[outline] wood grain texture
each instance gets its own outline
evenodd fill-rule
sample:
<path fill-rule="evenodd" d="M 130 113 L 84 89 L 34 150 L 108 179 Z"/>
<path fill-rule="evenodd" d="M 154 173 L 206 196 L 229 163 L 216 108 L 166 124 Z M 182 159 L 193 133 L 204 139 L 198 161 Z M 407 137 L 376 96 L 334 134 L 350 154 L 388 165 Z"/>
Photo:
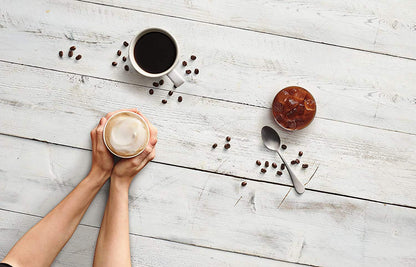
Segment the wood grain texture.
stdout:
<path fill-rule="evenodd" d="M 9 61 L 107 79 L 147 86 L 151 86 L 153 81 L 139 76 L 133 71 L 125 72 L 116 51 L 121 48 L 123 40 L 130 40 L 135 33 L 147 27 L 154 26 L 165 28 L 172 32 L 178 39 L 182 53 L 181 60 L 188 60 L 191 53 L 198 56 L 196 61 L 187 66 L 191 69 L 197 67 L 201 70 L 200 74 L 187 76 L 187 83 L 177 90 L 183 93 L 266 107 L 270 107 L 275 94 L 281 89 L 290 85 L 300 85 L 310 90 L 317 100 L 318 106 L 317 116 L 321 118 L 416 134 L 416 117 L 408 115 L 416 111 L 415 75 L 416 61 L 402 59 L 318 44 L 202 23 L 86 3 L 44 0 L 38 1 L 18 1 L 4 0 L 1 4 L 0 29 L 2 37 L 0 41 L 0 60 Z M 67 58 L 61 59 L 57 56 L 60 49 L 66 51 L 72 45 L 78 46 L 76 53 L 82 54 L 83 58 L 78 63 Z M 171 90 L 172 84 L 167 81 L 162 89 Z M 110 63 L 115 60 L 120 63 L 115 69 Z"/>
<path fill-rule="evenodd" d="M 416 2 L 411 0 L 389 1 L 365 0 L 358 1 L 350 0 L 337 0 L 329 1 L 325 0 L 311 1 L 304 0 L 298 1 L 250 0 L 246 1 L 230 0 L 192 1 L 179 0 L 167 1 L 160 0 L 154 1 L 100 0 L 88 0 L 84 2 L 93 2 L 171 16 L 228 26 L 312 41 L 316 42 L 367 50 L 385 54 L 394 55 L 416 59 L 416 52 L 414 48 L 416 41 Z"/>
<path fill-rule="evenodd" d="M 294 262 L 324 266 L 412 266 L 416 262 L 414 241 L 416 237 L 416 209 L 404 208 L 314 192 L 307 192 L 301 196 L 296 195 L 292 189 L 287 196 L 288 188 L 249 180 L 246 187 L 240 187 L 242 179 L 234 178 L 154 163 L 150 163 L 131 184 L 129 200 L 130 216 L 130 233 L 171 240 L 183 243 L 239 252 Z M 90 164 L 90 152 L 71 148 L 0 135 L 0 145 L 3 151 L 0 155 L 2 188 L 0 196 L 1 208 L 43 216 L 78 183 L 87 172 Z M 106 186 L 97 196 L 81 222 L 86 225 L 99 226 L 105 203 L 108 188 Z M 96 232 L 85 237 L 75 238 L 74 243 L 85 242 L 89 249 L 68 249 L 67 253 L 81 254 L 83 262 L 90 257 Z M 132 240 L 133 248 L 147 243 Z M 5 221 L 6 228 L 15 231 L 12 223 Z"/>
<path fill-rule="evenodd" d="M 180 166 L 276 183 L 292 185 L 286 171 L 282 177 L 276 175 L 276 169 L 269 168 L 267 174 L 260 174 L 260 168 L 255 163 L 257 159 L 275 161 L 277 157 L 263 146 L 260 135 L 262 125 L 274 125 L 270 110 L 256 107 L 231 103 L 193 96 L 185 96 L 182 104 L 176 101 L 177 94 L 171 97 L 166 105 L 161 104 L 161 99 L 167 97 L 165 91 L 156 90 L 154 95 L 148 95 L 148 88 L 115 82 L 6 63 L 0 63 L 0 109 L 2 113 L 0 120 L 1 133 L 37 139 L 86 149 L 90 149 L 89 132 L 108 111 L 129 107 L 138 107 L 159 130 L 156 161 Z M 283 154 L 289 160 L 296 158 L 299 150 L 303 150 L 302 163 L 310 163 L 310 168 L 304 171 L 299 164 L 293 168 L 305 184 L 318 164 L 320 169 L 309 183 L 306 188 L 416 207 L 416 197 L 413 193 L 416 189 L 416 159 L 413 155 L 416 144 L 416 136 L 412 135 L 370 128 L 321 119 L 316 119 L 314 123 L 303 131 L 291 133 L 280 131 L 282 141 L 290 146 Z M 223 149 L 226 136 L 231 136 L 231 149 L 227 150 Z M 220 146 L 214 150 L 210 147 L 215 142 Z"/>
<path fill-rule="evenodd" d="M 152 238 L 148 238 L 131 234 L 130 239 L 132 266 L 228 266 L 302 266 L 298 264 L 277 261 L 251 256 L 181 244 Z M 58 256 L 52 266 L 66 266 L 70 267 L 79 266 L 92 266 L 95 247 L 95 242 L 98 235 L 99 229 L 96 227 L 80 225 L 72 237 Z M 3 259 L 16 241 L 31 227 L 40 220 L 40 218 L 28 215 L 19 214 L 0 210 L 0 227 L 1 231 L 0 246 L 0 259 Z"/>

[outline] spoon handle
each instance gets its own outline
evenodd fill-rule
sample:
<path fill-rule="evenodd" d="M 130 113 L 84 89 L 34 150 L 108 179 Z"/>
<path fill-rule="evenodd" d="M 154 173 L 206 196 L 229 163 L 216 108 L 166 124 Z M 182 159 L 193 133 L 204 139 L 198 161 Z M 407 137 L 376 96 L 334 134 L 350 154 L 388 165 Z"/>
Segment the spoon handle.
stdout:
<path fill-rule="evenodd" d="M 279 156 L 285 165 L 288 171 L 295 189 L 297 193 L 301 194 L 304 193 L 305 189 L 304 186 L 298 179 L 294 173 L 291 169 L 289 165 L 279 152 L 280 151 L 276 151 Z"/>

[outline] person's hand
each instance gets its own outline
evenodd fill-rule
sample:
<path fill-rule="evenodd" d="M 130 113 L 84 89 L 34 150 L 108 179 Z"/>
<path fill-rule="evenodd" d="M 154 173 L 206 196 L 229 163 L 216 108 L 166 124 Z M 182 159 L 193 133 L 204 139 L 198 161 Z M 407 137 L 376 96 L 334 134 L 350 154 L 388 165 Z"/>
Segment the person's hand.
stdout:
<path fill-rule="evenodd" d="M 157 129 L 140 113 L 136 109 L 131 110 L 144 118 L 149 126 L 150 136 L 148 144 L 143 152 L 139 155 L 135 157 L 127 159 L 121 159 L 114 167 L 110 178 L 127 189 L 129 187 L 133 179 L 141 169 L 143 169 L 149 161 L 153 160 L 155 156 L 155 146 L 157 142 Z"/>
<path fill-rule="evenodd" d="M 92 145 L 92 164 L 90 173 L 97 175 L 105 179 L 109 178 L 114 165 L 113 155 L 109 152 L 104 143 L 103 137 L 103 133 L 104 127 L 108 119 L 114 114 L 122 110 L 117 111 L 111 112 L 101 119 L 99 123 L 90 133 L 91 137 Z M 126 109 L 124 110 L 136 112 L 138 109 Z"/>

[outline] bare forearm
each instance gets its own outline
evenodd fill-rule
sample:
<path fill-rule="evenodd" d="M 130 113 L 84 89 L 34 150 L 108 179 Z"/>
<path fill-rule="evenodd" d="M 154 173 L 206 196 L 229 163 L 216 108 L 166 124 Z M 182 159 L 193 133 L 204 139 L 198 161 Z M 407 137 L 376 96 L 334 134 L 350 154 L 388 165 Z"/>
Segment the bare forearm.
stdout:
<path fill-rule="evenodd" d="M 90 173 L 84 180 L 44 218 L 33 227 L 19 240 L 5 258 L 4 261 L 15 267 L 20 266 L 49 266 L 60 251 L 72 235 L 95 196 L 105 182 L 106 178 L 104 173 Z"/>
<path fill-rule="evenodd" d="M 129 236 L 129 226 L 128 203 L 128 185 L 117 182 L 117 179 L 111 179 L 110 190 L 105 212 L 102 222 L 100 232 L 98 237 L 94 259 L 94 266 L 100 267 L 103 266 L 131 266 Z"/>

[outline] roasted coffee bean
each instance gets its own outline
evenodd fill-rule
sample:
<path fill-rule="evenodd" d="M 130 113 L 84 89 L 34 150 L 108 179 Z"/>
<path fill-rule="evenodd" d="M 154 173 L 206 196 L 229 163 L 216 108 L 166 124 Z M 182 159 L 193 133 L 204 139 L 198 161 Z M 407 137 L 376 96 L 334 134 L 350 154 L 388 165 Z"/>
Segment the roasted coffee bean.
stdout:
<path fill-rule="evenodd" d="M 232 146 L 228 143 L 224 145 L 225 150 L 226 149 L 228 149 Z"/>
<path fill-rule="evenodd" d="M 264 168 L 262 168 L 261 171 L 262 173 L 266 173 L 268 171 Z"/>
<path fill-rule="evenodd" d="M 194 71 L 195 74 L 199 74 L 199 69 L 196 68 Z"/>
<path fill-rule="evenodd" d="M 217 147 L 217 143 L 214 143 L 212 146 L 213 150 L 214 149 Z"/>
<path fill-rule="evenodd" d="M 170 96 L 174 95 L 173 94 L 173 91 L 169 91 L 168 94 Z"/>
<path fill-rule="evenodd" d="M 191 60 L 195 60 L 196 58 L 196 56 L 195 55 L 191 55 L 190 59 L 191 57 Z"/>
<path fill-rule="evenodd" d="M 153 86 L 156 87 L 160 86 L 159 85 L 159 83 L 157 82 L 153 82 Z"/>
<path fill-rule="evenodd" d="M 303 155 L 303 152 L 301 151 L 299 151 L 298 155 L 301 156 Z"/>
<path fill-rule="evenodd" d="M 159 82 L 159 85 L 163 85 L 164 84 L 164 80 L 162 78 Z"/>
<path fill-rule="evenodd" d="M 59 57 L 61 57 L 62 59 L 63 55 L 63 51 L 59 51 Z"/>
<path fill-rule="evenodd" d="M 126 71 L 129 71 L 129 66 L 127 65 L 125 65 L 124 68 Z"/>
<path fill-rule="evenodd" d="M 230 142 L 231 141 L 231 137 L 229 136 L 227 136 L 226 139 L 227 142 Z"/>
<path fill-rule="evenodd" d="M 266 168 L 269 167 L 269 162 L 267 161 L 265 161 L 265 164 L 264 164 Z"/>
<path fill-rule="evenodd" d="M 122 59 L 125 63 L 127 59 L 124 55 Z"/>
<path fill-rule="evenodd" d="M 297 159 L 295 160 L 296 164 L 299 164 L 301 162 L 299 161 L 301 160 Z"/>
<path fill-rule="evenodd" d="M 242 185 L 243 187 L 247 185 L 247 183 L 248 182 L 244 181 L 241 183 L 241 187 Z"/>
<path fill-rule="evenodd" d="M 273 168 L 277 168 L 277 164 L 274 162 L 273 161 L 272 166 Z"/>
<path fill-rule="evenodd" d="M 118 63 L 116 62 L 112 62 L 112 66 L 117 66 Z"/>
<path fill-rule="evenodd" d="M 306 169 L 307 167 L 308 169 L 308 164 L 302 164 L 302 168 Z"/>
<path fill-rule="evenodd" d="M 173 85 L 174 88 L 177 88 L 176 85 Z"/>
<path fill-rule="evenodd" d="M 191 70 L 186 70 L 186 74 L 191 74 Z"/>
<path fill-rule="evenodd" d="M 166 98 L 165 100 L 164 98 L 162 101 L 163 104 L 166 104 L 167 102 Z"/>
<path fill-rule="evenodd" d="M 73 51 L 77 49 L 76 48 L 75 46 L 71 46 L 70 49 L 71 50 Z"/>
<path fill-rule="evenodd" d="M 286 149 L 288 147 L 284 144 L 282 144 L 281 148 L 284 149 Z"/>
<path fill-rule="evenodd" d="M 182 102 L 183 98 L 182 100 L 182 96 L 179 96 L 178 98 L 178 102 Z"/>
<path fill-rule="evenodd" d="M 259 167 L 261 165 L 261 161 L 259 160 L 257 160 L 256 163 Z"/>
<path fill-rule="evenodd" d="M 292 165 L 296 164 L 296 162 L 297 161 L 293 160 L 291 162 Z"/>
<path fill-rule="evenodd" d="M 281 170 L 284 170 L 285 168 L 285 164 L 283 162 L 280 167 Z"/>
<path fill-rule="evenodd" d="M 276 174 L 280 176 L 282 175 L 282 172 L 281 171 L 277 171 L 277 173 Z"/>
<path fill-rule="evenodd" d="M 123 44 L 126 48 L 129 44 L 127 43 L 129 42 L 124 41 Z"/>
<path fill-rule="evenodd" d="M 182 66 L 187 66 L 187 62 L 185 61 L 183 61 L 182 64 Z"/>
<path fill-rule="evenodd" d="M 150 95 L 153 95 L 154 94 L 154 90 L 152 89 L 150 89 L 149 92 Z"/>
<path fill-rule="evenodd" d="M 78 60 L 80 60 L 82 57 L 82 55 L 77 55 L 75 59 Z"/>
<path fill-rule="evenodd" d="M 122 50 L 118 50 L 117 53 L 118 56 L 120 56 L 122 52 L 120 51 Z"/>
<path fill-rule="evenodd" d="M 68 57 L 72 57 L 73 55 L 73 51 L 71 49 L 68 53 Z"/>

